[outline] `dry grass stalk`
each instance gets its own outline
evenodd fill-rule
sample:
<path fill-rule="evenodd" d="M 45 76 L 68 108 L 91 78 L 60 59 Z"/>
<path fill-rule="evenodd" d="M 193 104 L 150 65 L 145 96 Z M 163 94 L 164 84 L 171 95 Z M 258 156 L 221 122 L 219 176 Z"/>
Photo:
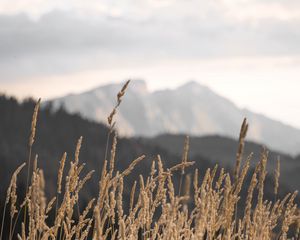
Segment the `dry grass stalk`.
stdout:
<path fill-rule="evenodd" d="M 126 82 L 123 86 L 121 90 L 117 95 L 118 105 L 120 105 L 122 98 L 123 97 L 128 86 L 130 82 L 130 80 L 126 81 Z"/>
<path fill-rule="evenodd" d="M 11 199 L 13 198 L 12 202 L 15 202 L 17 185 L 17 176 L 24 167 L 27 164 L 25 163 L 24 163 L 18 167 L 13 174 L 11 179 L 10 184 L 7 191 L 5 203 L 8 204 L 10 200 Z"/>
<path fill-rule="evenodd" d="M 247 120 L 248 119 L 244 118 L 241 128 L 239 138 L 239 143 L 238 150 L 236 156 L 236 163 L 233 174 L 234 176 L 235 181 L 237 181 L 239 173 L 241 163 L 243 155 L 245 142 L 246 135 L 248 130 L 248 125 Z"/>
<path fill-rule="evenodd" d="M 110 177 L 112 177 L 113 172 L 115 163 L 116 150 L 117 144 L 117 135 L 116 131 L 113 139 L 113 141 L 111 151 L 110 162 L 109 167 L 110 171 L 109 175 L 110 173 Z"/>
<path fill-rule="evenodd" d="M 81 136 L 78 140 L 76 147 L 74 160 L 75 164 L 78 164 L 79 160 L 79 155 L 82 143 L 82 141 L 83 137 Z"/>
<path fill-rule="evenodd" d="M 274 176 L 274 193 L 276 197 L 277 197 L 279 185 L 280 169 L 280 159 L 278 156 L 277 163 Z"/>
<path fill-rule="evenodd" d="M 120 175 L 119 177 L 122 178 L 120 177 L 124 177 L 130 174 L 131 172 L 138 163 L 145 159 L 145 155 L 143 155 L 139 157 L 132 161 L 132 162 L 128 167 L 128 168 L 123 171 Z"/>
<path fill-rule="evenodd" d="M 35 157 L 33 164 L 33 170 L 34 172 L 37 168 L 38 162 L 38 154 L 36 154 Z"/>
<path fill-rule="evenodd" d="M 14 217 L 17 212 L 18 214 L 17 206 L 16 208 L 17 198 L 17 177 L 20 172 L 24 167 L 26 164 L 24 163 L 16 169 L 12 176 L 9 187 L 8 188 L 6 196 L 5 203 L 2 215 L 2 221 L 0 239 L 2 239 L 5 216 L 6 208 L 8 203 L 10 202 L 10 222 L 9 239 L 11 239 L 12 238 L 13 222 Z"/>
<path fill-rule="evenodd" d="M 134 199 L 135 193 L 137 182 L 138 181 L 135 181 L 131 190 L 130 199 L 130 205 L 129 212 L 131 212 L 133 208 Z"/>
<path fill-rule="evenodd" d="M 67 153 L 65 152 L 62 157 L 60 163 L 58 174 L 57 185 L 57 193 L 61 194 L 59 193 L 61 193 L 62 185 L 62 181 L 64 168 L 67 155 Z"/>
<path fill-rule="evenodd" d="M 172 172 L 179 170 L 183 168 L 186 168 L 191 166 L 194 165 L 195 162 L 193 161 L 191 162 L 180 163 L 174 166 L 169 169 L 171 173 Z"/>
<path fill-rule="evenodd" d="M 35 106 L 32 118 L 31 127 L 31 133 L 29 139 L 29 147 L 33 147 L 32 146 L 35 140 L 36 128 L 38 113 L 40 106 L 41 99 L 38 99 L 38 100 Z"/>
<path fill-rule="evenodd" d="M 184 165 L 188 160 L 189 144 L 189 136 L 186 136 L 185 140 L 183 153 L 182 157 L 182 161 L 183 165 L 182 167 L 181 174 L 184 174 Z"/>
<path fill-rule="evenodd" d="M 26 188 L 26 192 L 28 191 L 29 179 L 30 179 L 31 163 L 32 147 L 35 140 L 36 130 L 36 129 L 38 114 L 40 106 L 41 99 L 38 99 L 38 100 L 34 108 L 31 124 L 31 131 L 28 144 L 29 148 L 29 151 L 27 163 L 27 173 Z M 25 205 L 24 216 L 24 224 L 26 228 L 26 221 L 27 205 Z"/>
<path fill-rule="evenodd" d="M 117 111 L 117 109 L 121 103 L 122 99 L 122 98 L 125 94 L 127 88 L 130 82 L 130 80 L 128 80 L 123 86 L 119 93 L 117 95 L 117 103 L 108 117 L 108 123 L 110 127 L 111 130 L 112 128 L 112 127 L 114 123 L 113 124 L 113 119 Z"/>
<path fill-rule="evenodd" d="M 261 155 L 260 168 L 259 176 L 258 189 L 258 205 L 261 207 L 263 203 L 264 187 L 264 183 L 267 172 L 266 173 L 266 168 L 268 156 L 268 152 L 265 147 Z"/>
<path fill-rule="evenodd" d="M 185 178 L 185 183 L 183 191 L 184 195 L 184 196 L 188 196 L 189 198 L 190 194 L 191 180 L 191 174 L 187 174 Z"/>
<path fill-rule="evenodd" d="M 254 173 L 251 180 L 249 188 L 248 187 L 248 192 L 247 196 L 245 209 L 244 214 L 244 220 L 245 230 L 246 236 L 249 230 L 249 227 L 251 219 L 251 210 L 252 204 L 253 192 L 257 184 L 257 180 L 256 173 Z"/>

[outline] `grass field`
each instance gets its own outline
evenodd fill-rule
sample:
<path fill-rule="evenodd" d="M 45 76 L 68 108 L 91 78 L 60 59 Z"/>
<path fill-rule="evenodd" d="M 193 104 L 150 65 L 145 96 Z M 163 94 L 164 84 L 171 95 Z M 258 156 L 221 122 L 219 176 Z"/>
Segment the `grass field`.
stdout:
<path fill-rule="evenodd" d="M 246 184 L 244 180 L 249 173 L 250 163 L 252 156 L 244 156 L 244 143 L 248 127 L 246 118 L 242 124 L 237 149 L 236 161 L 234 170 L 230 173 L 217 166 L 212 169 L 207 169 L 205 175 L 200 182 L 197 168 L 193 174 L 186 174 L 185 168 L 193 168 L 193 163 L 189 159 L 189 138 L 187 137 L 183 150 L 182 161 L 170 168 L 165 168 L 163 161 L 159 155 L 154 159 L 148 176 L 140 176 L 131 187 L 130 199 L 127 205 L 124 200 L 124 180 L 134 169 L 137 164 L 143 164 L 144 156 L 140 156 L 133 160 L 126 170 L 120 172 L 114 168 L 117 145 L 117 136 L 114 126 L 116 113 L 128 86 L 129 80 L 117 95 L 117 104 L 108 117 L 108 124 L 110 131 L 107 137 L 107 145 L 104 163 L 99 181 L 98 190 L 99 194 L 90 200 L 84 209 L 79 209 L 80 192 L 88 180 L 93 177 L 94 170 L 82 177 L 83 164 L 79 158 L 81 146 L 83 139 L 79 139 L 75 150 L 74 159 L 69 159 L 65 153 L 61 159 L 57 179 L 57 194 L 48 200 L 44 191 L 48 184 L 44 179 L 44 170 L 39 168 L 38 158 L 33 156 L 32 149 L 35 140 L 36 126 L 40 104 L 39 100 L 33 112 L 31 131 L 28 144 L 29 154 L 27 162 L 23 164 L 13 173 L 2 212 L 8 215 L 3 214 L 0 239 L 5 239 L 3 232 L 8 232 L 8 239 L 36 240 L 45 239 L 102 239 L 229 239 L 299 239 L 300 215 L 295 201 L 297 192 L 286 195 L 283 199 L 277 199 L 280 174 L 280 161 L 274 174 L 274 201 L 268 201 L 264 199 L 264 183 L 267 173 L 266 165 L 268 157 L 267 149 L 263 149 L 260 160 L 252 174 L 250 184 Z M 26 197 L 18 196 L 17 179 L 20 171 L 27 171 Z M 180 183 L 178 188 L 174 187 L 173 175 L 177 170 L 180 174 Z M 247 197 L 242 204 L 240 194 L 242 188 L 248 190 Z M 17 233 L 16 225 L 22 225 Z M 109 138 L 114 139 L 109 147 Z M 19 204 L 17 198 L 23 198 Z"/>

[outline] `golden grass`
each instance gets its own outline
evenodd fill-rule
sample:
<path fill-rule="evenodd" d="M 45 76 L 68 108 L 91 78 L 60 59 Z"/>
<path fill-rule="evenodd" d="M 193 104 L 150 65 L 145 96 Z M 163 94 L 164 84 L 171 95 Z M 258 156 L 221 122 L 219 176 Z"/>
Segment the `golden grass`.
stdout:
<path fill-rule="evenodd" d="M 256 167 L 248 187 L 244 181 L 249 172 L 252 155 L 247 158 L 242 167 L 244 143 L 248 127 L 246 118 L 241 128 L 235 168 L 232 175 L 217 167 L 207 170 L 202 181 L 199 180 L 199 172 L 197 168 L 193 177 L 184 170 L 194 164 L 188 158 L 189 138 L 186 139 L 183 155 L 182 162 L 168 169 L 164 168 L 162 159 L 159 155 L 152 163 L 151 171 L 148 176 L 140 176 L 134 183 L 130 192 L 129 207 L 124 203 L 124 180 L 146 156 L 141 156 L 132 161 L 128 168 L 121 172 L 115 170 L 115 158 L 117 146 L 117 135 L 115 134 L 111 148 L 110 161 L 106 159 L 106 154 L 101 172 L 98 195 L 90 200 L 83 211 L 79 211 L 79 193 L 87 181 L 92 177 L 93 170 L 82 178 L 80 174 L 85 166 L 79 162 L 79 155 L 82 142 L 82 136 L 78 141 L 75 152 L 75 159 L 68 162 L 69 168 L 65 169 L 67 161 L 67 154 L 62 155 L 58 172 L 57 187 L 57 195 L 47 202 L 45 194 L 45 184 L 43 172 L 39 167 L 36 159 L 32 174 L 28 174 L 29 182 L 25 199 L 21 206 L 16 207 L 16 200 L 17 176 L 25 164 L 21 165 L 14 173 L 8 190 L 4 208 L 10 203 L 11 216 L 9 239 L 34 240 L 59 239 L 63 240 L 80 239 L 95 239 L 99 240 L 114 239 L 208 239 L 287 239 L 289 234 L 296 238 L 299 231 L 300 216 L 297 205 L 294 201 L 297 193 L 289 194 L 281 200 L 270 201 L 264 200 L 264 184 L 266 176 L 267 150 L 263 150 L 260 161 Z M 108 118 L 109 130 L 108 139 L 113 132 L 113 118 L 129 83 L 127 82 L 117 96 L 117 104 Z M 33 114 L 32 131 L 29 141 L 30 153 L 27 167 L 30 171 L 31 148 L 34 141 L 36 122 L 40 101 L 39 100 Z M 174 171 L 180 171 L 181 176 L 180 185 L 184 176 L 184 185 L 183 194 L 176 194 L 173 179 Z M 242 188 L 247 188 L 248 192 L 244 205 L 243 216 L 239 217 L 237 205 L 240 201 L 240 193 Z M 25 213 L 20 233 L 14 233 L 16 223 L 21 220 L 15 214 L 21 212 Z M 279 176 L 279 161 L 275 176 L 274 190 L 277 198 Z M 54 214 L 54 221 L 48 221 L 49 214 Z M 290 230 L 295 223 L 295 231 Z M 2 239 L 3 219 L 0 240 Z M 66 169 L 67 173 L 63 174 Z"/>

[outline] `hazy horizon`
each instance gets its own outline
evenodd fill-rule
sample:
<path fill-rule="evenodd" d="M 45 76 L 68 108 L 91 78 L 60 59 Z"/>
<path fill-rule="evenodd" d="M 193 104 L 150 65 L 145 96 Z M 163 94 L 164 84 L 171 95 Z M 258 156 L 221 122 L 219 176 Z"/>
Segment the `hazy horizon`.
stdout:
<path fill-rule="evenodd" d="M 223 84 L 215 84 L 212 82 L 198 81 L 195 79 L 190 79 L 184 82 L 180 82 L 175 84 L 159 87 L 153 87 L 150 82 L 144 79 L 140 78 L 132 78 L 133 82 L 136 80 L 141 80 L 146 82 L 149 92 L 170 89 L 175 89 L 191 81 L 195 81 L 202 85 L 209 87 L 211 90 L 233 102 L 234 104 L 240 108 L 249 110 L 268 117 L 299 129 L 300 127 L 300 122 L 295 121 L 291 121 L 292 119 L 288 118 L 288 115 L 282 117 L 274 112 L 272 112 L 272 108 L 268 109 L 268 105 L 272 107 L 272 101 L 273 103 L 275 98 L 265 99 L 265 92 L 261 89 L 268 89 L 268 83 L 257 84 L 261 87 L 253 90 L 257 93 L 255 100 L 248 96 L 252 93 L 250 92 L 238 92 L 235 94 L 230 93 L 231 88 L 235 88 L 239 84 L 233 81 Z M 28 94 L 23 96 L 0 89 L 2 93 L 16 97 L 21 100 L 27 97 L 42 98 L 43 101 L 54 99 L 58 97 L 62 97 L 71 94 L 79 94 L 93 89 L 102 86 L 109 84 L 119 84 L 123 83 L 126 79 L 119 81 L 115 81 L 105 82 L 83 88 L 82 89 L 66 91 L 65 93 L 61 93 L 56 95 L 44 96 L 38 92 L 32 92 Z M 276 96 L 275 101 L 278 101 L 278 97 L 283 88 L 277 81 L 277 88 L 270 88 L 271 92 Z M 250 90 L 252 83 L 246 84 L 245 89 Z M 298 88 L 290 86 L 290 89 L 294 90 L 298 90 Z M 290 111 L 291 116 L 296 112 Z M 284 103 L 289 104 L 289 102 L 287 101 Z M 295 101 L 295 105 L 299 104 Z M 263 98 L 266 101 L 262 101 Z M 246 83 L 242 83 L 242 85 Z"/>

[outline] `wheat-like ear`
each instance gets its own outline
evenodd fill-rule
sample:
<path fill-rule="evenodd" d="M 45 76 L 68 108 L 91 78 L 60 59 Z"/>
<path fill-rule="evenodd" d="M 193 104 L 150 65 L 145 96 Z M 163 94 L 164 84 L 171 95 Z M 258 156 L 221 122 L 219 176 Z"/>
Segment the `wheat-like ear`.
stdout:
<path fill-rule="evenodd" d="M 122 100 L 122 96 L 123 97 L 130 82 L 130 80 L 126 81 L 126 82 L 123 86 L 119 93 L 117 95 L 117 100 L 119 106 Z"/>
<path fill-rule="evenodd" d="M 182 167 L 181 174 L 184 174 L 184 171 L 185 165 L 184 165 L 188 160 L 189 144 L 189 136 L 186 136 L 185 140 L 183 153 L 182 158 L 182 163 L 183 163 Z"/>
<path fill-rule="evenodd" d="M 65 152 L 62 157 L 60 163 L 58 174 L 57 185 L 57 193 L 61 193 L 62 185 L 62 181 L 64 168 L 67 155 L 67 153 Z"/>
<path fill-rule="evenodd" d="M 241 126 L 239 138 L 239 143 L 238 150 L 236 156 L 236 163 L 234 169 L 234 176 L 235 182 L 237 181 L 239 174 L 240 167 L 244 150 L 245 140 L 246 135 L 248 130 L 248 125 L 247 120 L 245 117 Z"/>
<path fill-rule="evenodd" d="M 299 239 L 300 235 L 300 209 L 297 210 L 296 226 L 296 230 L 295 239 Z"/>
<path fill-rule="evenodd" d="M 276 197 L 278 193 L 279 184 L 280 170 L 280 157 L 278 157 L 277 162 L 277 163 L 274 175 L 274 193 Z"/>
<path fill-rule="evenodd" d="M 115 107 L 114 107 L 112 111 L 109 115 L 107 119 L 109 127 L 110 127 L 110 131 L 113 125 L 113 120 L 115 115 L 117 111 L 117 109 L 121 103 L 122 99 L 122 98 L 125 94 L 127 88 L 130 82 L 130 80 L 128 80 L 123 86 L 119 93 L 117 95 L 117 103 Z"/>
<path fill-rule="evenodd" d="M 24 162 L 22 165 L 17 168 L 12 177 L 9 188 L 8 188 L 6 200 L 6 204 L 8 204 L 9 200 L 11 201 L 11 206 L 10 215 L 12 219 L 17 212 L 16 204 L 17 200 L 17 176 L 22 169 L 23 169 L 26 164 Z"/>
<path fill-rule="evenodd" d="M 259 175 L 258 188 L 258 206 L 261 207 L 262 207 L 263 203 L 264 187 L 264 183 L 267 172 L 266 173 L 266 168 L 268 156 L 268 152 L 264 146 L 262 153 L 261 152 L 260 169 Z"/>
<path fill-rule="evenodd" d="M 128 168 L 123 171 L 120 175 L 120 177 L 124 177 L 130 174 L 131 172 L 138 163 L 144 159 L 145 159 L 145 155 L 143 155 L 139 157 L 132 161 L 132 162 L 128 167 Z"/>
<path fill-rule="evenodd" d="M 31 148 L 35 140 L 36 128 L 38 113 L 40 106 L 41 99 L 38 99 L 38 100 L 35 106 L 32 118 L 31 127 L 31 132 L 29 140 L 29 145 Z"/>
<path fill-rule="evenodd" d="M 110 178 L 112 178 L 115 162 L 116 151 L 117 143 L 117 135 L 116 131 L 113 139 L 113 140 L 111 152 L 109 167 L 110 171 L 109 170 Z"/>
<path fill-rule="evenodd" d="M 24 163 L 18 167 L 13 174 L 11 179 L 10 184 L 7 191 L 6 198 L 6 199 L 5 203 L 8 204 L 12 194 L 16 194 L 16 186 L 17 176 L 24 167 L 27 164 L 25 163 Z M 15 193 L 12 193 L 13 192 Z"/>
<path fill-rule="evenodd" d="M 248 189 L 248 192 L 245 207 L 244 215 L 244 219 L 245 231 L 247 231 L 248 233 L 249 227 L 251 216 L 251 209 L 253 196 L 253 192 L 257 184 L 257 180 L 256 173 L 254 173 L 251 180 L 250 185 Z"/>
<path fill-rule="evenodd" d="M 41 99 L 38 99 L 38 100 L 34 108 L 31 124 L 31 130 L 29 139 L 28 144 L 29 148 L 29 152 L 27 162 L 27 171 L 26 188 L 26 192 L 28 191 L 29 181 L 30 177 L 31 163 L 32 147 L 35 140 L 36 130 L 36 129 L 38 114 L 40 106 Z M 24 216 L 24 224 L 26 227 L 26 219 L 27 205 L 25 205 Z"/>
<path fill-rule="evenodd" d="M 195 192 L 198 188 L 198 169 L 195 169 L 194 178 L 193 182 L 194 190 Z"/>
<path fill-rule="evenodd" d="M 4 207 L 3 211 L 1 227 L 0 239 L 2 239 L 3 231 L 3 227 L 5 218 L 5 214 L 7 205 L 9 202 L 10 200 L 10 220 L 11 218 L 10 224 L 9 235 L 11 238 L 12 232 L 12 222 L 15 215 L 18 211 L 17 210 L 16 204 L 17 200 L 17 177 L 20 172 L 24 167 L 26 164 L 24 163 L 18 167 L 13 174 L 8 188 L 6 198 Z"/>
<path fill-rule="evenodd" d="M 34 159 L 33 166 L 33 171 L 36 171 L 38 166 L 38 154 L 36 154 Z"/>
<path fill-rule="evenodd" d="M 75 152 L 74 163 L 77 165 L 79 161 L 79 155 L 82 143 L 82 141 L 83 137 L 82 136 L 78 139 Z"/>
<path fill-rule="evenodd" d="M 187 201 L 185 202 L 188 202 L 190 198 L 190 194 L 191 180 L 191 174 L 187 174 L 185 177 L 185 180 L 183 192 L 183 196 L 187 197 Z"/>
<path fill-rule="evenodd" d="M 133 208 L 134 199 L 135 193 L 137 182 L 138 181 L 135 181 L 131 190 L 130 199 L 130 205 L 129 212 L 131 212 Z"/>
<path fill-rule="evenodd" d="M 126 240 L 126 236 L 125 231 L 126 227 L 123 219 L 120 219 L 120 223 L 119 221 L 120 227 L 118 239 L 125 240 Z"/>
<path fill-rule="evenodd" d="M 46 209 L 45 213 L 48 214 L 51 210 L 55 201 L 56 201 L 56 197 L 53 197 L 49 202 Z"/>

